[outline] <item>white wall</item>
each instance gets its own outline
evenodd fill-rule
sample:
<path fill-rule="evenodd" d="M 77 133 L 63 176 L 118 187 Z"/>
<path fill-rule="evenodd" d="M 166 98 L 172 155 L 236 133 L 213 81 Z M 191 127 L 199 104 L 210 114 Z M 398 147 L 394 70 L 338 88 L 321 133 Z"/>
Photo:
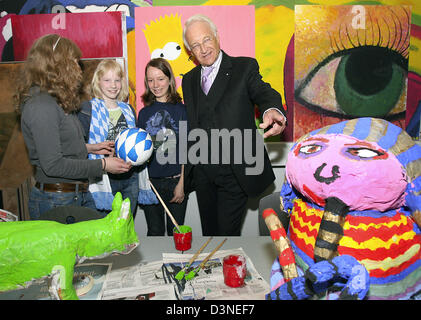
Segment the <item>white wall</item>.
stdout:
<path fill-rule="evenodd" d="M 272 185 L 258 198 L 251 198 L 248 202 L 248 208 L 242 230 L 242 236 L 259 236 L 258 225 L 258 214 L 259 199 L 275 191 L 279 191 L 284 180 L 285 163 L 287 154 L 292 143 L 266 143 L 266 147 L 273 167 L 276 179 Z M 202 235 L 202 233 L 196 195 L 194 191 L 189 197 L 186 213 L 185 224 L 191 226 L 193 231 L 193 235 Z M 135 221 L 135 227 L 136 231 L 139 236 L 146 236 L 147 230 L 146 222 L 143 210 L 138 208 Z"/>

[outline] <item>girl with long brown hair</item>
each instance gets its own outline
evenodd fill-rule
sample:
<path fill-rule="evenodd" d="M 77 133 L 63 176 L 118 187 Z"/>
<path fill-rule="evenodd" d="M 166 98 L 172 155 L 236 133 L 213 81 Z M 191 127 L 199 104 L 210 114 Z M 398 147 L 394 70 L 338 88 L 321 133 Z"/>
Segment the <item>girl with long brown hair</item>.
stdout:
<path fill-rule="evenodd" d="M 178 224 L 183 225 L 187 203 L 187 196 L 184 192 L 184 165 L 180 164 L 179 157 L 179 131 L 183 121 L 186 125 L 187 114 L 185 106 L 181 102 L 181 98 L 176 89 L 175 79 L 170 64 L 163 57 L 150 60 L 145 69 L 145 92 L 142 96 L 145 107 L 139 111 L 137 126 L 147 131 L 154 141 L 154 152 L 148 164 L 148 173 L 151 181 L 175 218 Z M 172 235 L 174 226 L 171 220 L 167 219 L 165 228 L 166 215 L 161 204 L 149 204 L 142 207 L 145 213 L 148 228 L 147 236 L 163 236 L 167 230 L 167 235 Z M 171 163 L 161 163 L 160 156 L 176 159 Z"/>

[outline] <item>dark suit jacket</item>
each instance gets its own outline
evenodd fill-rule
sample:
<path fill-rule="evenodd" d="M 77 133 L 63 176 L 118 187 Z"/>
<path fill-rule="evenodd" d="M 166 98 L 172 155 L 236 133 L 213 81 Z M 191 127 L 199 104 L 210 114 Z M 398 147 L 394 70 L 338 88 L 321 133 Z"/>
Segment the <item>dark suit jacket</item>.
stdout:
<path fill-rule="evenodd" d="M 212 108 L 213 128 L 230 130 L 238 128 L 242 131 L 249 128 L 253 135 L 253 151 L 256 144 L 256 138 L 263 138 L 256 133 L 255 113 L 254 105 L 257 105 L 261 113 L 272 107 L 280 109 L 285 115 L 280 94 L 267 83 L 263 81 L 259 71 L 259 66 L 255 59 L 247 57 L 229 57 L 224 51 L 219 71 L 207 96 L 207 108 Z M 254 168 L 256 164 L 247 165 L 246 163 L 234 164 L 234 146 L 231 142 L 231 167 L 242 189 L 250 196 L 256 196 L 265 190 L 275 179 L 273 171 L 265 147 L 263 155 L 258 155 L 257 159 L 264 162 L 263 172 L 259 175 L 246 175 L 245 171 L 246 167 Z M 183 76 L 182 86 L 184 102 L 187 109 L 189 131 L 197 128 L 205 129 L 199 120 L 199 108 L 198 102 L 201 92 L 200 82 L 201 68 L 200 64 Z M 188 163 L 185 167 L 186 186 L 191 175 L 192 165 Z M 190 146 L 196 142 L 189 142 Z"/>

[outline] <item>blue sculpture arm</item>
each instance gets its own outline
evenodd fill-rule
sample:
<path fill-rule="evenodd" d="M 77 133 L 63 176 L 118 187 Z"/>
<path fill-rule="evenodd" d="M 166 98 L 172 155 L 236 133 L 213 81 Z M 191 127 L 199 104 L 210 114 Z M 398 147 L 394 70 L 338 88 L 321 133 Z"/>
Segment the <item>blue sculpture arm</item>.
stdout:
<path fill-rule="evenodd" d="M 300 300 L 307 299 L 315 295 L 325 292 L 329 289 L 341 289 L 339 299 L 346 300 L 363 300 L 369 289 L 370 278 L 368 272 L 364 266 L 357 261 L 354 257 L 347 255 L 342 255 L 329 260 L 325 260 L 314 264 L 305 272 L 304 276 L 295 278 L 285 283 L 265 297 L 270 300 Z"/>

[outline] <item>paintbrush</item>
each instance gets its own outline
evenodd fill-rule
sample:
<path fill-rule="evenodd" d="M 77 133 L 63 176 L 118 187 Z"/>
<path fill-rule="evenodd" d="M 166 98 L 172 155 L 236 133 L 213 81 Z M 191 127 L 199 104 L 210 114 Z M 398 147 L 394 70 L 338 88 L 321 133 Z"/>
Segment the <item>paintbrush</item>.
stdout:
<path fill-rule="evenodd" d="M 188 273 L 185 277 L 186 280 L 190 280 L 194 278 L 199 271 L 203 268 L 206 263 L 220 247 L 224 244 L 227 239 L 226 237 L 209 255 L 205 258 L 200 265 Z"/>
<path fill-rule="evenodd" d="M 212 239 L 212 237 L 210 237 L 202 246 L 193 256 L 190 260 L 184 267 L 184 268 L 177 273 L 175 277 L 175 279 L 180 280 L 184 278 L 185 272 L 192 264 L 196 259 L 197 257 L 207 245 Z"/>
<path fill-rule="evenodd" d="M 173 223 L 177 229 L 179 233 L 183 233 L 180 230 L 180 228 L 175 219 L 172 215 L 168 208 L 165 204 L 161 197 L 153 185 L 150 180 L 148 180 L 150 185 L 161 203 L 165 210 L 167 214 L 170 218 Z"/>

